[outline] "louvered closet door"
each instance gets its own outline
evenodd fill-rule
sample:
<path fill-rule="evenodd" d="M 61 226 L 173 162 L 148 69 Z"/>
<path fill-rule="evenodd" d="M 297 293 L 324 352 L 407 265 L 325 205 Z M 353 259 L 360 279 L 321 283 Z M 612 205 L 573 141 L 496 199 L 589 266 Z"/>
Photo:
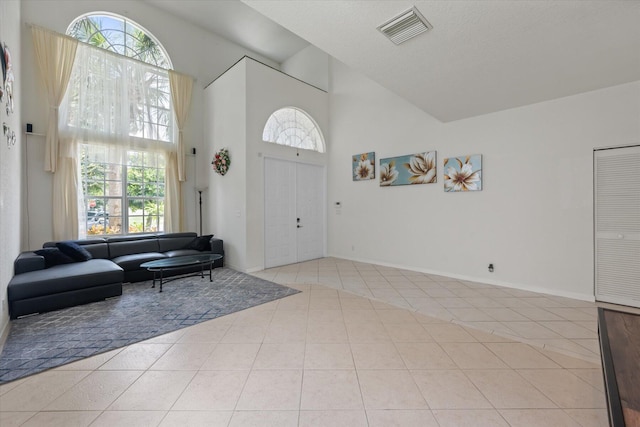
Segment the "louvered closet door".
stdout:
<path fill-rule="evenodd" d="M 595 206 L 595 286 L 596 300 L 629 306 L 640 307 L 640 146 L 594 151 L 595 186 L 594 190 Z"/>

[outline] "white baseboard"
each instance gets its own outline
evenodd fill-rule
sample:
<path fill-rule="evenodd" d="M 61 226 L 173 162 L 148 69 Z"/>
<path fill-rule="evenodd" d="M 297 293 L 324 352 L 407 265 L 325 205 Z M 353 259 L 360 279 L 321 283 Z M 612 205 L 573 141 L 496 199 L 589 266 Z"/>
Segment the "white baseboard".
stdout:
<path fill-rule="evenodd" d="M 574 299 L 591 302 L 595 302 L 595 296 L 581 293 L 567 292 L 560 290 L 502 281 L 463 275 L 450 272 L 419 268 L 363 258 L 356 258 L 333 255 L 328 255 L 331 257 L 353 261 L 379 265 L 389 267 L 435 275 L 450 277 L 455 279 L 476 282 L 526 291 Z"/>

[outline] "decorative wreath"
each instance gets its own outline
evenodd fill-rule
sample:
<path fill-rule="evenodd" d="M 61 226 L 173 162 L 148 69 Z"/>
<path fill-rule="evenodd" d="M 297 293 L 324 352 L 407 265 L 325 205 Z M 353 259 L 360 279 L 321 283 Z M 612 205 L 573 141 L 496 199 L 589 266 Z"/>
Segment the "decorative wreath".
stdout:
<path fill-rule="evenodd" d="M 212 163 L 214 171 L 221 175 L 225 175 L 229 169 L 230 163 L 230 158 L 229 153 L 227 148 L 223 148 L 216 153 Z"/>

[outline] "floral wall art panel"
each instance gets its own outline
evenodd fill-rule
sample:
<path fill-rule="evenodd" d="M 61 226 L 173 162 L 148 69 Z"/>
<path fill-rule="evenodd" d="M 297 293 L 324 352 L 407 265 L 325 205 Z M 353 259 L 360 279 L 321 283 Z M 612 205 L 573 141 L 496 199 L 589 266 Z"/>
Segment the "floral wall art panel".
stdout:
<path fill-rule="evenodd" d="M 352 158 L 352 163 L 353 181 L 358 181 L 371 180 L 375 179 L 375 152 L 371 152 L 354 155 Z"/>
<path fill-rule="evenodd" d="M 436 151 L 427 152 L 382 159 L 380 161 L 380 186 L 394 186 L 416 184 L 428 184 L 437 182 L 436 164 Z"/>
<path fill-rule="evenodd" d="M 455 192 L 478 191 L 482 190 L 482 155 L 468 155 L 470 156 L 453 157 L 444 159 L 444 186 L 445 192 Z"/>

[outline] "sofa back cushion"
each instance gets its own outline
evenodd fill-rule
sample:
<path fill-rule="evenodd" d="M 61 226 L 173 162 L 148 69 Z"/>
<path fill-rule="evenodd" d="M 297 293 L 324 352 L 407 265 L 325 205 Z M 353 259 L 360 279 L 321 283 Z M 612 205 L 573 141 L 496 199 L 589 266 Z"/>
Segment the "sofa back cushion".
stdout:
<path fill-rule="evenodd" d="M 131 236 L 109 237 L 107 241 L 109 248 L 110 259 L 125 255 L 144 253 L 159 252 L 158 238 L 154 235 L 133 235 Z"/>
<path fill-rule="evenodd" d="M 39 250 L 34 251 L 35 254 L 43 257 L 45 264 L 45 268 L 49 268 L 58 265 L 67 264 L 76 262 L 76 261 L 64 253 L 58 248 L 47 247 Z"/>
<path fill-rule="evenodd" d="M 160 252 L 164 252 L 176 250 L 185 248 L 189 243 L 193 241 L 197 234 L 193 232 L 184 232 L 182 233 L 173 233 L 159 234 L 158 237 L 159 248 Z"/>
<path fill-rule="evenodd" d="M 211 246 L 211 240 L 214 235 L 207 235 L 203 236 L 199 236 L 193 239 L 184 249 L 191 249 L 199 251 L 211 251 L 212 247 Z"/>
<path fill-rule="evenodd" d="M 101 238 L 90 238 L 92 239 L 80 240 L 74 240 L 73 242 L 81 246 L 85 249 L 91 254 L 92 258 L 105 259 L 109 259 L 109 249 L 105 239 Z M 43 248 L 48 248 L 52 247 L 55 248 L 58 242 L 47 242 L 43 244 Z"/>
<path fill-rule="evenodd" d="M 92 259 L 91 253 L 89 252 L 80 245 L 72 241 L 63 241 L 57 243 L 56 246 L 60 251 L 72 259 L 77 262 L 83 262 Z"/>

